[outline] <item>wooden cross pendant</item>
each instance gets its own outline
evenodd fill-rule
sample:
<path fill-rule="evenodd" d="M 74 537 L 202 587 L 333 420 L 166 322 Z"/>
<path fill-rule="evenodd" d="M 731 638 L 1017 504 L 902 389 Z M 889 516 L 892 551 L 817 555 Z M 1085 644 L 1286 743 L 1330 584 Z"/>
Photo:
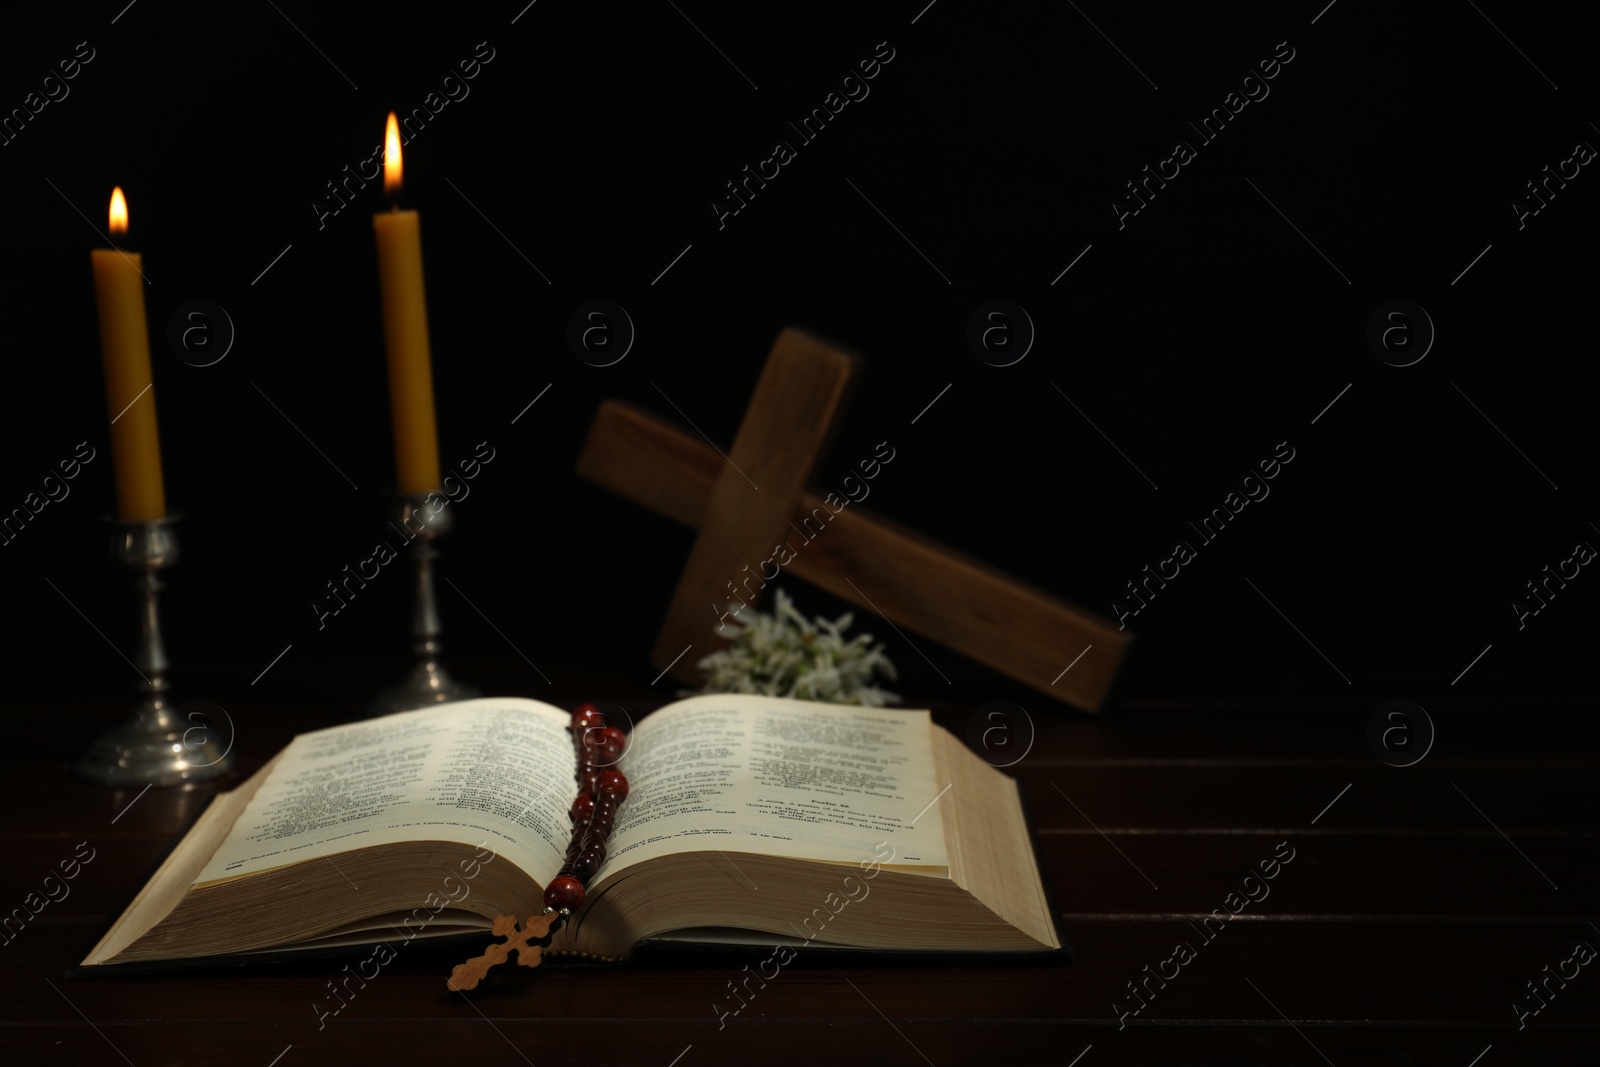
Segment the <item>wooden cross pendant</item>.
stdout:
<path fill-rule="evenodd" d="M 453 992 L 474 989 L 491 968 L 505 962 L 513 951 L 517 952 L 519 966 L 536 967 L 541 962 L 542 948 L 532 942 L 547 936 L 553 923 L 560 917 L 558 912 L 550 912 L 528 918 L 519 931 L 517 918 L 513 915 L 500 915 L 494 919 L 492 931 L 495 936 L 505 938 L 503 942 L 492 944 L 481 955 L 456 966 L 447 982 L 447 988 Z"/>

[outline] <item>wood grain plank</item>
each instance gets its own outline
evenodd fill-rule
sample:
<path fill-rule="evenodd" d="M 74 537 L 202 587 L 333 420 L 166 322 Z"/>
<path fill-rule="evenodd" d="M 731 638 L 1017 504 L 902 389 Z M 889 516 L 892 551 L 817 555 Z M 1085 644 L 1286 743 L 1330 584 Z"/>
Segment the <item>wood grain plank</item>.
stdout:
<path fill-rule="evenodd" d="M 1520 1030 L 1510 1004 L 1580 939 L 1600 946 L 1592 860 L 1597 804 L 1590 715 L 1541 714 L 1536 732 L 1513 729 L 1527 718 L 1520 709 L 1454 711 L 1427 761 L 1402 771 L 1375 763 L 1360 738 L 1366 712 L 1354 702 L 1321 712 L 1152 710 L 1094 718 L 1036 715 L 1036 745 L 1013 771 L 1028 787 L 1047 870 L 1076 952 L 1073 965 L 839 965 L 803 953 L 721 1027 L 711 1005 L 766 952 L 710 959 L 654 958 L 626 968 L 552 970 L 486 986 L 469 1005 L 442 991 L 452 958 L 411 946 L 320 1028 L 314 1007 L 342 969 L 327 963 L 136 981 L 62 982 L 59 972 L 83 954 L 215 786 L 134 794 L 71 783 L 65 758 L 106 716 L 65 707 L 52 716 L 50 745 L 0 761 L 0 796 L 15 815 L 0 831 L 0 909 L 14 905 L 82 839 L 99 849 L 63 900 L 51 904 L 0 950 L 0 1046 L 18 1062 L 248 1063 L 287 1066 L 359 1056 L 369 1061 L 591 1062 L 600 1031 L 608 1058 L 661 1065 L 802 1059 L 824 1039 L 829 1053 L 899 1063 L 1066 1063 L 1092 1045 L 1077 1067 L 1116 1063 L 1470 1063 L 1492 1045 L 1479 1065 L 1589 1063 L 1600 1034 L 1600 983 L 1585 969 Z M 241 704 L 241 771 L 255 767 L 291 734 L 332 722 L 324 709 Z M 1201 946 L 1198 926 L 1284 838 L 1297 850 L 1269 890 Z M 1160 966 L 1180 939 L 1199 946 L 1195 958 L 1120 1029 L 1114 1003 L 1127 1007 L 1126 983 Z M 974 708 L 950 703 L 935 716 L 960 734 Z M 1512 840 L 1489 826 L 1453 788 L 1460 786 Z M 1313 827 L 1309 822 L 1347 782 L 1353 786 Z"/>
<path fill-rule="evenodd" d="M 1077 920 L 1071 929 L 1076 956 L 1072 965 L 909 965 L 874 961 L 849 967 L 801 952 L 763 985 L 754 979 L 742 995 L 769 1018 L 799 1017 L 804 1002 L 848 976 L 880 985 L 874 998 L 885 1013 L 906 1019 L 961 1016 L 972 1020 L 1072 1018 L 1103 1021 L 1135 1007 L 1126 985 L 1131 980 L 1149 1005 L 1138 1015 L 1139 1022 L 1226 1019 L 1246 1008 L 1248 978 L 1307 1017 L 1342 1023 L 1432 1025 L 1512 1020 L 1511 1001 L 1527 1004 L 1525 983 L 1570 955 L 1576 943 L 1600 939 L 1583 921 L 1485 922 L 1470 927 L 1429 921 L 1237 923 L 1207 937 L 1178 918 L 1155 921 Z M 737 1009 L 726 984 L 758 970 L 770 948 L 749 948 L 716 959 L 661 955 L 624 968 L 503 972 L 473 997 L 487 1010 L 526 1016 L 525 997 L 558 996 L 552 985 L 573 985 L 571 1006 L 581 1014 L 585 997 L 615 984 L 650 995 L 619 998 L 605 1010 L 619 1022 L 694 1020 L 711 1002 Z M 109 1022 L 138 1020 L 142 1004 L 160 1004 L 161 993 L 202 996 L 219 981 L 250 985 L 250 997 L 216 998 L 209 1019 L 244 1022 L 255 1019 L 298 1021 L 305 1000 L 327 995 L 325 982 L 368 954 L 362 950 L 344 960 L 239 971 L 167 976 L 156 982 L 88 979 L 64 986 L 85 1011 Z M 338 1020 L 358 1023 L 376 1016 L 447 1021 L 456 1011 L 436 988 L 455 956 L 408 946 L 363 989 L 355 984 L 353 1005 Z M 1555 986 L 1538 1023 L 1600 1028 L 1600 982 L 1591 987 L 1582 972 L 1563 988 Z M 63 943 L 94 929 L 58 921 L 8 948 L 22 972 L 55 975 L 64 956 Z M 1181 943 L 1194 957 L 1183 966 L 1164 965 Z M 1144 979 L 1152 972 L 1166 972 L 1165 983 Z M 1429 996 L 1413 995 L 1425 981 Z"/>
<path fill-rule="evenodd" d="M 1153 831 L 1216 832 L 1279 830 L 1286 834 L 1315 833 L 1497 837 L 1501 831 L 1515 838 L 1526 834 L 1583 839 L 1591 844 L 1600 838 L 1600 778 L 1589 765 L 1558 768 L 1485 764 L 1459 766 L 1422 764 L 1401 770 L 1369 761 L 1360 767 L 1139 765 L 1045 766 L 1026 760 L 1006 771 L 1024 783 L 1034 824 L 1044 832 L 1148 833 Z"/>
<path fill-rule="evenodd" d="M 707 1006 L 701 1010 L 709 1021 L 614 1021 L 606 1007 L 622 992 L 611 985 L 584 986 L 591 999 L 570 1014 L 479 1015 L 457 1000 L 452 1017 L 424 1022 L 386 1016 L 331 1022 L 319 1033 L 314 1022 L 213 1022 L 203 1017 L 204 1002 L 189 1001 L 186 1011 L 133 1023 L 100 1024 L 98 1032 L 59 999 L 61 1016 L 5 1028 L 7 1047 L 21 1062 L 102 1063 L 218 1064 L 279 1064 L 369 1062 L 524 1064 L 572 1064 L 594 1062 L 597 1030 L 604 1034 L 605 1062 L 691 1067 L 696 1063 L 813 1062 L 831 1053 L 817 1051 L 819 1039 L 865 1063 L 991 1066 L 997 1062 L 1085 1067 L 1101 1064 L 1219 1065 L 1446 1064 L 1468 1067 L 1491 1045 L 1505 1062 L 1532 1067 L 1572 1067 L 1593 1062 L 1595 1031 L 1549 1024 L 1517 1033 L 1514 1027 L 1483 1023 L 1420 1028 L 1414 1025 L 1346 1024 L 1299 1016 L 1291 1024 L 1265 1004 L 1256 1009 L 1243 999 L 1228 1017 L 1185 1024 L 1132 1021 L 1125 1031 L 1099 1019 L 891 1018 L 879 1014 L 873 1004 L 881 990 L 873 982 L 844 976 L 808 998 L 792 1017 L 775 1017 L 756 1011 L 719 1029 Z"/>
<path fill-rule="evenodd" d="M 1240 911 L 1245 921 L 1281 921 L 1282 916 L 1321 916 L 1443 918 L 1530 916 L 1581 920 L 1600 912 L 1600 886 L 1592 876 L 1593 840 L 1541 837 L 1520 844 L 1531 863 L 1502 837 L 1382 837 L 1358 833 L 1310 837 L 1268 832 L 1256 834 L 1174 834 L 1156 833 L 1046 835 L 1045 868 L 1062 912 L 1076 915 L 1181 914 L 1202 915 L 1226 906 L 1230 893 L 1242 896 L 1243 879 L 1273 854 L 1276 843 L 1287 840 L 1297 857 L 1268 888 L 1267 898 Z"/>

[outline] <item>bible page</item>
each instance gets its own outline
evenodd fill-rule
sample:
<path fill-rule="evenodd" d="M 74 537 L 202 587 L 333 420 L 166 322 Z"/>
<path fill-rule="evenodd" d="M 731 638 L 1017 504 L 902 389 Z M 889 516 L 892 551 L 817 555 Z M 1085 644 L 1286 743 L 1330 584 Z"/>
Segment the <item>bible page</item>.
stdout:
<path fill-rule="evenodd" d="M 647 716 L 636 729 L 621 764 L 631 790 L 619 812 L 604 873 L 661 855 L 708 848 L 851 864 L 876 856 L 881 863 L 943 868 L 948 865 L 937 799 L 944 785 L 935 780 L 929 712 L 835 705 L 738 694 L 692 697 Z"/>
<path fill-rule="evenodd" d="M 514 698 L 485 698 L 397 714 L 300 735 L 290 743 L 195 882 L 195 886 L 385 843 L 444 839 L 503 853 L 536 880 L 545 881 L 559 868 L 570 832 L 567 813 L 573 797 L 576 761 L 566 713 L 546 704 Z"/>

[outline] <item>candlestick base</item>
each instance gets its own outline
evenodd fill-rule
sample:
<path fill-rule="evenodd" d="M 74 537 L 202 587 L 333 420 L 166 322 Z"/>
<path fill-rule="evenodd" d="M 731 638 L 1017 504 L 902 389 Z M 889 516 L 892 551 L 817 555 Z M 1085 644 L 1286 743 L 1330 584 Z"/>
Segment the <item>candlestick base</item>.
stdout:
<path fill-rule="evenodd" d="M 176 562 L 179 554 L 174 526 L 176 515 L 148 521 L 116 523 L 111 549 L 112 558 L 137 574 L 134 585 L 140 599 L 140 637 L 135 663 L 144 680 L 136 687 L 143 697 L 125 724 L 99 736 L 75 766 L 75 774 L 85 781 L 104 786 L 173 785 L 225 776 L 232 771 L 231 738 L 222 746 L 205 727 L 179 714 L 169 703 L 167 673 L 168 665 L 159 622 L 157 593 L 163 588 L 157 573 Z"/>
<path fill-rule="evenodd" d="M 408 677 L 402 682 L 379 693 L 370 708 L 370 716 L 377 716 L 478 697 L 480 692 L 453 679 L 441 664 L 441 628 L 432 565 L 439 552 L 433 543 L 453 525 L 447 499 L 438 493 L 398 495 L 394 511 L 394 528 L 407 532 L 415 540 L 409 550 L 416 564 L 416 589 L 412 628 L 416 661 Z M 430 505 L 430 500 L 439 502 L 437 508 Z"/>
<path fill-rule="evenodd" d="M 230 751 L 205 729 L 178 716 L 162 697 L 153 696 L 145 701 L 124 725 L 99 736 L 75 766 L 75 776 L 92 784 L 116 787 L 148 785 L 167 786 L 202 781 L 227 775 L 233 767 Z"/>
<path fill-rule="evenodd" d="M 376 716 L 431 706 L 452 701 L 471 699 L 481 695 L 480 690 L 454 680 L 445 669 L 434 660 L 417 663 L 405 681 L 381 691 L 373 702 L 372 713 Z"/>

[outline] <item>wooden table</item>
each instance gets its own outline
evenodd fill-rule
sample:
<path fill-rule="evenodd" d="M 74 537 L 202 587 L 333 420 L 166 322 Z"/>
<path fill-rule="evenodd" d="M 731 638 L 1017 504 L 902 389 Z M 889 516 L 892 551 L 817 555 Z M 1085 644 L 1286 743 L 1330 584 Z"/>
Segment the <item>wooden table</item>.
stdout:
<path fill-rule="evenodd" d="M 1440 734 L 1426 760 L 1406 769 L 1384 766 L 1367 750 L 1363 728 L 1376 701 L 1323 685 L 1316 662 L 1276 665 L 1274 677 L 1213 664 L 1129 678 L 1109 715 L 1091 719 L 1031 702 L 1037 740 L 1013 771 L 1025 782 L 1052 882 L 1076 956 L 1071 966 L 831 966 L 799 958 L 720 1031 L 711 1007 L 738 967 L 673 959 L 620 970 L 501 974 L 469 1002 L 442 989 L 451 960 L 408 949 L 320 1031 L 313 1008 L 338 968 L 322 964 L 144 981 L 63 981 L 62 970 L 80 958 L 214 789 L 110 791 L 72 783 L 66 769 L 91 732 L 117 720 L 121 677 L 93 675 L 64 696 L 50 671 L 36 673 L 27 716 L 11 716 L 22 742 L 5 758 L 2 908 L 14 906 L 83 840 L 96 850 L 64 901 L 49 904 L 4 950 L 3 1055 L 8 1063 L 181 1064 L 431 1063 L 536 1064 L 876 1063 L 1233 1064 L 1576 1064 L 1600 1057 L 1600 966 L 1581 969 L 1520 1031 L 1511 1005 L 1581 940 L 1600 947 L 1594 823 L 1600 804 L 1592 697 L 1523 703 L 1490 673 L 1428 705 Z M 241 665 L 185 672 L 185 689 L 216 694 L 237 724 L 240 771 L 249 772 L 297 732 L 353 716 L 359 696 L 387 676 L 368 665 L 291 670 L 253 690 Z M 528 684 L 526 668 L 484 664 L 461 675 L 564 704 L 598 696 L 643 709 L 671 696 L 638 677 L 577 665 L 543 665 L 560 685 Z M 1196 929 L 1285 840 L 1295 858 L 1210 942 Z M 1135 1006 L 1124 985 L 1160 968 L 1181 941 L 1195 956 L 1121 1027 L 1111 1005 Z M 986 692 L 938 707 L 939 720 L 959 733 Z"/>

